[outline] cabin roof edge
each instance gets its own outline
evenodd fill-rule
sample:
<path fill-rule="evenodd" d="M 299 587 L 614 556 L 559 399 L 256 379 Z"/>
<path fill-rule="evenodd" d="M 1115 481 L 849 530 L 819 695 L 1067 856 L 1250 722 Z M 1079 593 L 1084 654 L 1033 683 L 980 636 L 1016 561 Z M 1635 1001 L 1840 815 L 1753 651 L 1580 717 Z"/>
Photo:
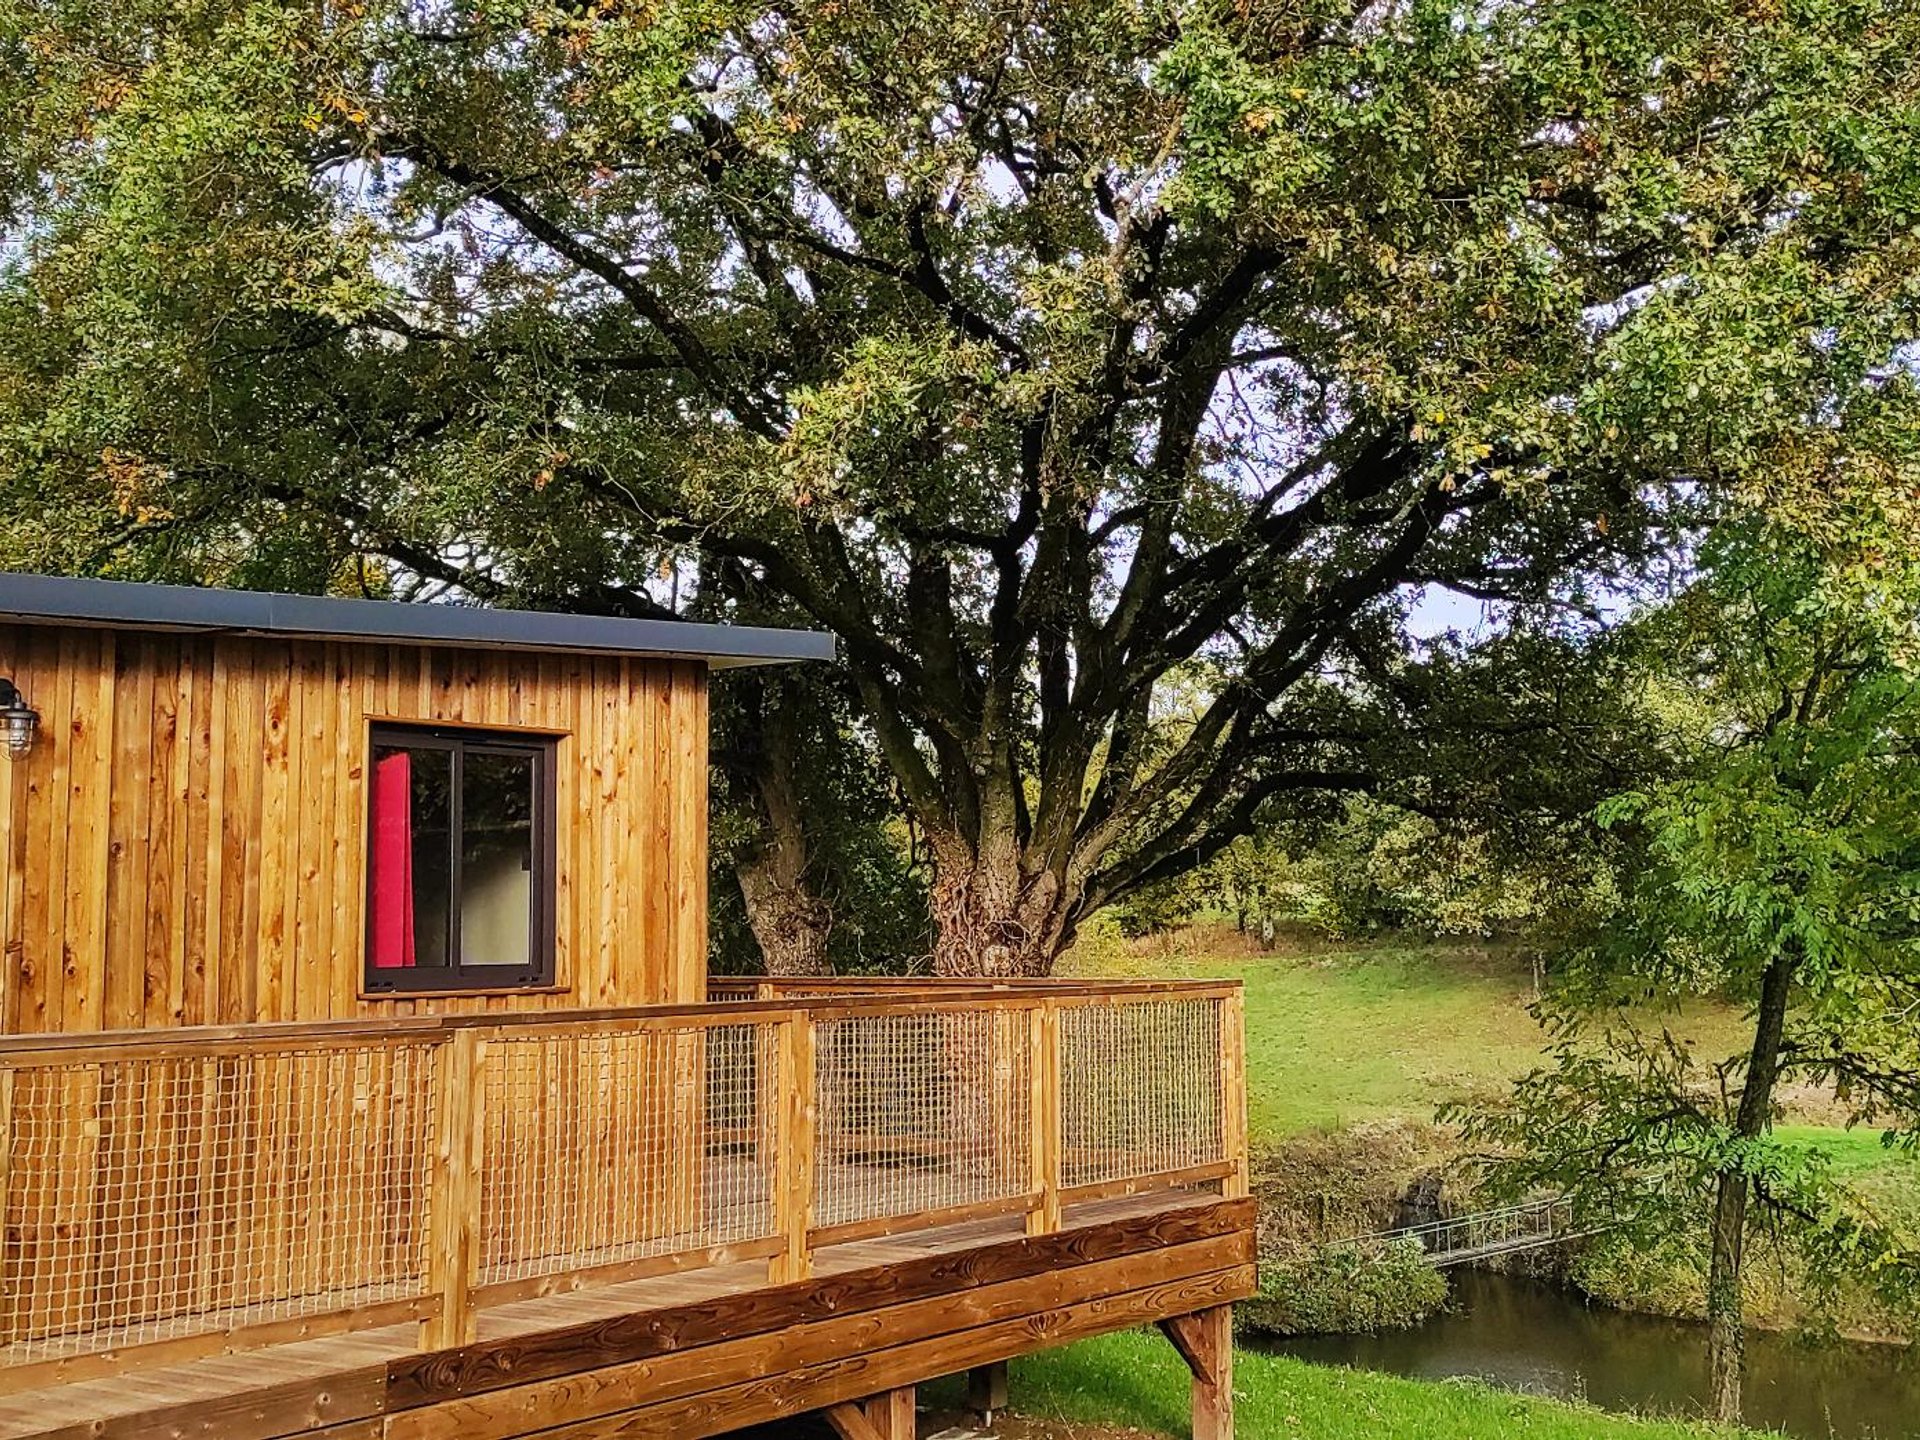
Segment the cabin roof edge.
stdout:
<path fill-rule="evenodd" d="M 0 572 L 0 624 L 44 624 L 151 630 L 233 633 L 287 638 L 437 646 L 470 646 L 537 652 L 631 655 L 650 658 L 703 660 L 714 668 L 833 659 L 834 637 L 818 631 L 505 609 L 445 603 L 410 603 Z"/>

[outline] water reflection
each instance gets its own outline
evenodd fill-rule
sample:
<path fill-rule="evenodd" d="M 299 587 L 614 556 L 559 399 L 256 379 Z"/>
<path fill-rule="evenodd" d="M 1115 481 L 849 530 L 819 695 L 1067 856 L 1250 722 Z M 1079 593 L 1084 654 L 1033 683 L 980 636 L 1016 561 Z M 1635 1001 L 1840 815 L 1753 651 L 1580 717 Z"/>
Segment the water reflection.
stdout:
<path fill-rule="evenodd" d="M 1414 1330 L 1371 1337 L 1312 1337 L 1273 1343 L 1270 1348 L 1302 1358 L 1426 1379 L 1468 1376 L 1527 1393 L 1584 1400 L 1611 1410 L 1699 1414 L 1708 1392 L 1703 1334 L 1698 1326 L 1586 1305 L 1577 1295 L 1535 1282 L 1463 1271 L 1454 1277 L 1454 1309 Z M 1755 1426 L 1781 1429 L 1804 1440 L 1920 1440 L 1920 1358 L 1900 1348 L 1851 1344 L 1813 1347 L 1779 1335 L 1756 1333 L 1748 1339 L 1747 1420 Z"/>

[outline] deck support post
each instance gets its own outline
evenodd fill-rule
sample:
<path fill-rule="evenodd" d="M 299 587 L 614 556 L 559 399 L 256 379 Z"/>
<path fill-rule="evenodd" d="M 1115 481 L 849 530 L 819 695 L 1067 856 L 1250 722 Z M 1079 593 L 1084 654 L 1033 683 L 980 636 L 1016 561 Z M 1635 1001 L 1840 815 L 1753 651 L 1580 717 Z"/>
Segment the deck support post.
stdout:
<path fill-rule="evenodd" d="M 1159 1327 L 1187 1363 L 1192 1373 L 1192 1440 L 1233 1440 L 1233 1365 L 1231 1305 L 1222 1304 L 1187 1315 L 1160 1320 Z"/>
<path fill-rule="evenodd" d="M 916 1440 L 916 1391 L 913 1385 L 891 1389 L 857 1403 L 843 1402 L 829 1407 L 821 1413 L 840 1440 Z"/>
<path fill-rule="evenodd" d="M 882 1440 L 916 1440 L 917 1422 L 915 1385 L 894 1388 L 868 1400 L 865 1405 L 867 1418 Z"/>
<path fill-rule="evenodd" d="M 1009 1397 L 1009 1369 L 1007 1361 L 1001 1361 L 972 1368 L 968 1373 L 968 1408 L 981 1418 L 982 1423 L 990 1426 L 994 1413 L 1007 1408 Z"/>

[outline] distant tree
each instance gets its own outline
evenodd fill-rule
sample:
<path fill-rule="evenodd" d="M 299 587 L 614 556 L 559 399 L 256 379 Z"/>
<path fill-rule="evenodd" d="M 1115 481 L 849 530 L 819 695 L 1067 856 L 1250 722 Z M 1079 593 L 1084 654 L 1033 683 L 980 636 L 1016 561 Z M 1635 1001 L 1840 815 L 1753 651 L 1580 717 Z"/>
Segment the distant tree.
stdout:
<path fill-rule="evenodd" d="M 1545 941 L 1607 890 L 1606 857 L 1581 825 L 1567 825 L 1547 833 L 1553 843 L 1525 852 L 1507 846 L 1468 816 L 1439 820 L 1369 799 L 1356 799 L 1338 824 L 1328 827 L 1291 868 L 1289 878 L 1298 917 L 1335 936 L 1351 936 L 1378 929 L 1411 931 L 1430 935 L 1497 936 Z M 1529 827 L 1529 837 L 1538 838 L 1544 827 Z"/>
<path fill-rule="evenodd" d="M 1256 934 L 1263 944 L 1271 944 L 1277 922 L 1288 917 L 1286 883 L 1291 864 L 1289 855 L 1258 829 L 1225 847 L 1208 866 L 1209 890 L 1221 909 L 1232 916 L 1239 932 Z"/>
<path fill-rule="evenodd" d="M 1801 494 L 1881 451 L 1879 429 L 1912 398 L 1885 368 L 1915 327 L 1919 195 L 1910 125 L 1920 14 L 1908 1 L 1592 0 L 1578 5 L 1446 0 L 1068 0 L 1043 6 L 891 0 L 211 0 L 0 0 L 0 550 L 15 565 L 241 578 L 262 550 L 300 558 L 315 581 L 360 555 L 491 602 L 643 614 L 709 563 L 737 565 L 789 614 L 835 630 L 867 726 L 928 848 L 941 971 L 1044 971 L 1092 910 L 1209 859 L 1267 808 L 1303 796 L 1423 788 L 1401 745 L 1449 668 L 1407 688 L 1409 607 L 1436 592 L 1571 624 L 1672 556 L 1695 509 L 1741 487 Z M 1514 713 L 1481 731 L 1488 749 L 1510 743 Z"/>
<path fill-rule="evenodd" d="M 1894 1233 L 1828 1175 L 1818 1156 L 1773 1138 L 1782 1089 L 1791 1082 L 1833 1087 L 1857 1122 L 1882 1126 L 1889 1143 L 1914 1145 L 1920 1120 L 1920 754 L 1920 567 L 1900 554 L 1913 540 L 1858 516 L 1837 556 L 1795 533 L 1754 520 L 1725 530 L 1707 552 L 1705 573 L 1676 606 L 1645 625 L 1688 766 L 1672 781 L 1609 801 L 1603 817 L 1634 836 L 1644 858 L 1621 907 L 1545 1008 L 1557 1032 L 1553 1065 L 1518 1082 L 1511 1109 L 1467 1115 L 1470 1131 L 1514 1152 L 1503 1167 L 1508 1184 L 1567 1186 L 1646 1238 L 1703 1236 L 1714 1411 L 1727 1421 L 1739 1418 L 1748 1247 L 1768 1241 L 1799 1249 L 1818 1285 L 1845 1275 L 1879 1283 L 1892 1300 L 1911 1308 L 1920 1288 L 1920 1237 Z M 1703 1056 L 1646 1013 L 1648 1006 L 1698 995 L 1725 996 L 1746 1007 L 1751 1029 L 1741 1053 Z"/>

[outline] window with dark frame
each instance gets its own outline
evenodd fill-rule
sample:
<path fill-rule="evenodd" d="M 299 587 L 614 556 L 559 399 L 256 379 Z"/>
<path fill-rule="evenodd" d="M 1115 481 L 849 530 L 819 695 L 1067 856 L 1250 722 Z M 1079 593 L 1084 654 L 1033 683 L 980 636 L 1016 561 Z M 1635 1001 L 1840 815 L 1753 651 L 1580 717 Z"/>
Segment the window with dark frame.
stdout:
<path fill-rule="evenodd" d="M 364 978 L 368 992 L 541 988 L 554 984 L 555 898 L 555 738 L 455 728 L 379 724 L 372 728 L 368 844 L 368 916 Z"/>

